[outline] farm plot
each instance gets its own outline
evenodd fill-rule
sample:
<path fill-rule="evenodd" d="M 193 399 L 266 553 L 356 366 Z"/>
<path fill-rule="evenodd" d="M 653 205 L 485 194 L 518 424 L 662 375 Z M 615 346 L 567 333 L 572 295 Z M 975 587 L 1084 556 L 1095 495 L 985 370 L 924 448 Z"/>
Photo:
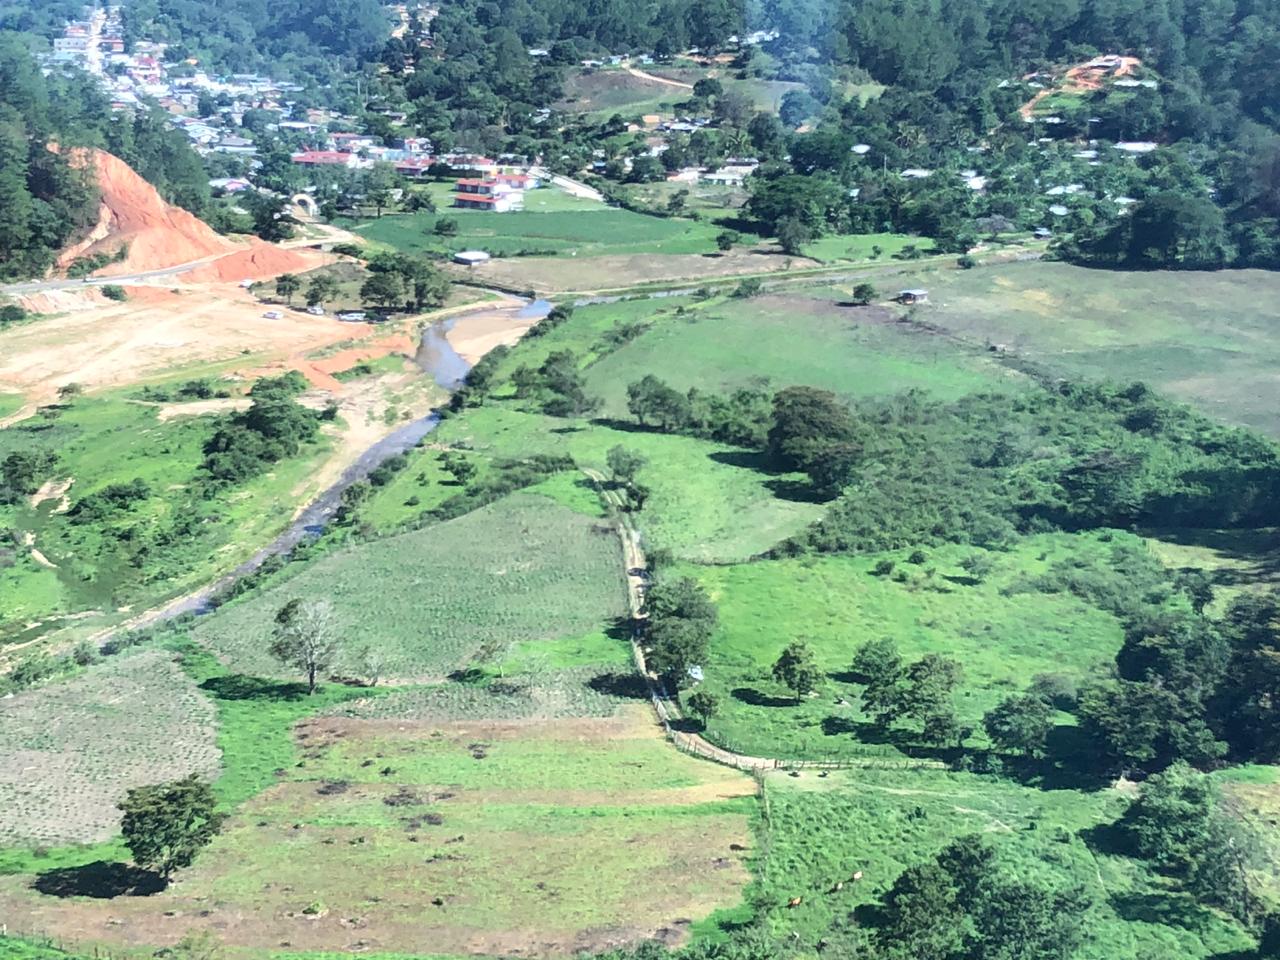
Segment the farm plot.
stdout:
<path fill-rule="evenodd" d="M 856 913 L 861 926 L 875 924 L 873 905 L 904 869 L 927 861 L 960 835 L 980 834 L 994 846 L 1008 869 L 1055 889 L 1080 887 L 1092 902 L 1084 918 L 1085 940 L 1076 956 L 1083 960 L 1142 960 L 1153 957 L 1199 958 L 1253 955 L 1251 938 L 1225 915 L 1198 904 L 1140 861 L 1124 855 L 1102 839 L 1132 798 L 1120 790 L 1034 789 L 997 777 L 935 771 L 858 769 L 833 773 L 822 780 L 807 772 L 799 779 L 771 773 L 764 782 L 770 810 L 765 838 L 770 854 L 759 862 L 759 900 L 767 904 L 763 920 L 778 937 L 809 947 L 826 938 L 830 953 L 841 953 L 861 933 L 847 920 Z M 852 876 L 862 870 L 862 879 L 833 892 L 834 883 Z M 796 896 L 803 902 L 790 910 L 786 904 Z"/>
<path fill-rule="evenodd" d="M 194 628 L 193 637 L 213 650 L 234 669 L 279 677 L 281 668 L 267 654 L 275 611 L 293 598 L 325 597 L 332 601 L 340 631 L 359 638 L 361 648 L 373 648 L 387 658 L 387 674 L 404 679 L 436 679 L 467 664 L 472 658 L 500 656 L 516 640 L 578 635 L 624 613 L 624 591 L 616 536 L 610 527 L 541 496 L 520 494 L 446 523 L 341 550 L 314 563 L 287 580 L 226 607 Z"/>
<path fill-rule="evenodd" d="M 755 783 L 743 775 L 682 756 L 665 744 L 645 707 L 636 705 L 614 719 L 518 723 L 483 721 L 448 723 L 315 718 L 296 728 L 304 760 L 279 783 L 247 803 L 182 882 L 155 896 L 74 902 L 41 896 L 8 879 L 0 880 L 0 911 L 22 910 L 40 928 L 86 941 L 152 947 L 172 943 L 190 929 L 215 929 L 229 948 L 421 953 L 425 942 L 436 955 L 566 956 L 652 937 L 678 944 L 693 924 L 741 899 Z"/>
<path fill-rule="evenodd" d="M 119 819 L 116 804 L 130 787 L 170 780 L 193 773 L 215 776 L 221 760 L 215 741 L 215 710 L 164 650 L 152 650 L 109 660 L 68 681 L 28 690 L 0 703 L 0 844 L 46 844 L 99 841 L 114 833 Z"/>
<path fill-rule="evenodd" d="M 980 718 L 1002 698 L 1023 689 L 1036 674 L 1052 673 L 1078 684 L 1097 665 L 1110 663 L 1124 638 L 1117 618 L 1068 593 L 1042 593 L 1026 585 L 1056 565 L 1090 557 L 1106 559 L 1108 545 L 1091 536 L 1047 535 L 1030 538 L 1012 552 L 988 554 L 992 569 L 980 582 L 964 573 L 959 563 L 979 550 L 949 546 L 930 551 L 921 564 L 908 562 L 906 552 L 881 556 L 812 558 L 682 570 L 700 580 L 718 605 L 721 627 L 712 642 L 705 683 L 723 705 L 707 731 L 712 740 L 748 754 L 819 758 L 839 756 L 900 755 L 893 734 L 877 730 L 859 710 L 860 686 L 848 671 L 856 648 L 867 641 L 891 637 L 909 662 L 931 652 L 959 659 L 964 673 L 955 701 L 961 723 L 981 730 Z M 771 678 L 771 667 L 784 645 L 800 636 L 810 645 L 825 676 L 815 695 L 797 703 L 791 693 Z M 878 562 L 896 560 L 895 576 L 873 574 Z"/>
<path fill-rule="evenodd" d="M 1015 264 L 969 271 L 935 271 L 919 277 L 916 285 L 930 288 L 931 305 L 920 308 L 917 317 L 980 344 L 1001 344 L 1044 366 L 1050 373 L 1092 379 L 1141 380 L 1218 418 L 1254 428 L 1273 437 L 1280 436 L 1280 412 L 1273 400 L 1280 391 L 1280 321 L 1273 306 L 1280 291 L 1280 275 L 1258 270 L 1203 272 L 1109 272 L 1053 263 Z"/>

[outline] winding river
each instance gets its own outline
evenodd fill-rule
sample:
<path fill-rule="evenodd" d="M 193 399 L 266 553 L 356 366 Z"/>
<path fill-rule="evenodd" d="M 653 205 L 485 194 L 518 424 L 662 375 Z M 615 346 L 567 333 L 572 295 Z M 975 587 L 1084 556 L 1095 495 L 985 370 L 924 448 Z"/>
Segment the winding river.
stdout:
<path fill-rule="evenodd" d="M 343 492 L 353 484 L 368 477 L 370 473 L 392 456 L 405 453 L 417 446 L 441 421 L 440 414 L 434 412 L 401 426 L 366 449 L 341 475 L 338 480 L 315 497 L 299 515 L 275 539 L 229 573 L 201 589 L 137 619 L 131 626 L 142 627 L 190 613 L 203 614 L 213 611 L 213 599 L 237 580 L 258 570 L 268 558 L 287 554 L 302 542 L 319 536 L 338 510 Z M 436 321 L 424 330 L 415 358 L 419 367 L 442 387 L 453 390 L 460 386 L 471 366 L 455 349 L 446 335 L 462 317 L 456 316 Z M 516 316 L 521 319 L 540 319 L 550 311 L 552 305 L 543 299 L 525 303 Z"/>

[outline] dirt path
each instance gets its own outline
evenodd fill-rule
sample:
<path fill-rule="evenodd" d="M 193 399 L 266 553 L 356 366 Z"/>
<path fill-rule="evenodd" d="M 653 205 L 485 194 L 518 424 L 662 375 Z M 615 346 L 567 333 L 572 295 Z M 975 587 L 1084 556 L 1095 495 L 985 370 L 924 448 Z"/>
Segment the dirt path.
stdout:
<path fill-rule="evenodd" d="M 684 721 L 677 701 L 668 695 L 660 679 L 648 669 L 641 641 L 641 630 L 638 626 L 632 637 L 633 660 L 637 670 L 645 680 L 654 710 L 669 739 L 681 751 L 747 772 L 797 768 L 830 769 L 900 765 L 891 761 L 850 759 L 830 761 L 811 761 L 746 755 L 719 747 L 699 735 L 676 730 L 673 725 Z M 647 616 L 644 612 L 647 561 L 640 543 L 640 536 L 618 492 L 610 488 L 604 475 L 596 470 L 583 467 L 583 473 L 592 480 L 605 503 L 615 513 L 623 554 L 629 606 L 634 623 L 643 623 Z M 910 764 L 916 767 L 944 767 L 940 761 L 912 760 Z"/>
<path fill-rule="evenodd" d="M 638 69 L 629 65 L 623 67 L 627 73 L 637 78 L 692 91 L 694 85 L 655 75 Z"/>

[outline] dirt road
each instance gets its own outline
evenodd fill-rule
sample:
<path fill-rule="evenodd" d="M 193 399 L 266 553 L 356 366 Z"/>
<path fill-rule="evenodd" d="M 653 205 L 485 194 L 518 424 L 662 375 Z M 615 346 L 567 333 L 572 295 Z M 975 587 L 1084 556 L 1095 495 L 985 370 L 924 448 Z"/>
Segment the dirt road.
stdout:
<path fill-rule="evenodd" d="M 623 67 L 627 73 L 634 77 L 648 81 L 689 90 L 693 90 L 693 85 L 691 84 L 663 77 L 646 72 L 629 65 Z"/>

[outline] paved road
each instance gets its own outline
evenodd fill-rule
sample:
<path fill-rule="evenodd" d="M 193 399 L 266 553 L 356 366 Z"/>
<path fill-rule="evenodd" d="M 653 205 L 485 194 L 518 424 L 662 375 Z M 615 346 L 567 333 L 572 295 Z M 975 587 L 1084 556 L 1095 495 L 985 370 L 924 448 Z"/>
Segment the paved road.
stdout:
<path fill-rule="evenodd" d="M 207 258 L 163 269 L 124 276 L 77 279 L 60 279 L 23 282 L 0 287 L 0 294 L 11 295 L 18 295 L 65 289 L 78 289 L 109 284 L 124 285 L 137 285 L 152 280 L 170 277 L 191 270 L 213 258 Z"/>

